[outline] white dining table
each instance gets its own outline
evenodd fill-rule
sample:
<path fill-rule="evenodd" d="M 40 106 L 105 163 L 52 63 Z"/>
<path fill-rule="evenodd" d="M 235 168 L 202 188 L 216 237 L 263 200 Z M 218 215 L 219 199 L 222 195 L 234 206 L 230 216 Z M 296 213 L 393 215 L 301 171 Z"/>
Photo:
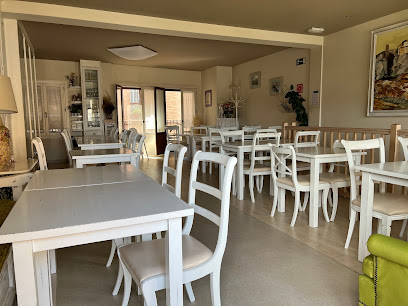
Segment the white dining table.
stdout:
<path fill-rule="evenodd" d="M 193 157 L 197 149 L 196 148 L 197 142 L 201 142 L 201 151 L 206 152 L 207 148 L 207 143 L 209 143 L 209 136 L 205 135 L 193 135 L 191 136 L 192 140 L 191 142 L 192 144 L 192 155 Z M 206 162 L 202 162 L 202 173 L 206 173 Z M 221 141 L 221 136 L 213 136 L 212 139 L 219 142 Z"/>
<path fill-rule="evenodd" d="M 91 137 L 85 137 L 81 139 L 83 140 L 77 140 L 78 147 L 82 150 L 89 150 L 108 149 L 117 149 L 125 147 L 125 143 L 119 141 L 106 136 L 93 136 Z"/>
<path fill-rule="evenodd" d="M 139 153 L 127 148 L 121 148 L 117 149 L 109 149 L 87 150 L 71 150 L 70 154 L 74 162 L 74 168 L 81 168 L 85 165 L 90 164 L 115 163 L 120 162 L 128 162 L 134 166 L 138 168 L 138 159 Z"/>
<path fill-rule="evenodd" d="M 372 216 L 374 192 L 374 180 L 387 183 L 408 187 L 408 162 L 402 161 L 398 162 L 392 162 L 367 164 L 356 166 L 355 169 L 362 172 L 361 203 L 359 235 L 358 260 L 362 262 L 369 253 L 367 247 L 367 242 L 372 233 Z"/>
<path fill-rule="evenodd" d="M 168 230 L 166 237 L 167 305 L 182 305 L 182 218 L 193 215 L 194 209 L 161 186 L 131 166 L 110 166 L 110 171 L 101 171 L 96 167 L 81 169 L 67 169 L 36 172 L 30 183 L 29 189 L 25 190 L 0 229 L 0 243 L 12 243 L 18 305 L 53 305 L 50 271 L 49 251 L 61 248 Z M 100 175 L 94 182 L 86 179 L 79 181 L 84 174 L 93 172 Z M 66 178 L 59 183 L 52 181 L 58 171 L 63 178 L 67 172 Z"/>

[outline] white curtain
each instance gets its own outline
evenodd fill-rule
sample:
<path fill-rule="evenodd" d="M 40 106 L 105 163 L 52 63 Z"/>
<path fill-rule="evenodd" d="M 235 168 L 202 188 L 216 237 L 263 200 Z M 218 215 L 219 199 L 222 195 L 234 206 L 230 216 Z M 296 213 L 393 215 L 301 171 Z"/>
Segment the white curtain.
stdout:
<path fill-rule="evenodd" d="M 155 133 L 155 102 L 154 89 L 146 88 L 144 90 L 143 88 L 144 96 L 143 94 L 144 100 L 144 111 L 145 119 L 144 117 L 145 123 L 145 132 L 148 133 Z"/>
<path fill-rule="evenodd" d="M 189 131 L 193 125 L 193 121 L 195 113 L 195 92 L 193 91 L 183 91 L 183 117 L 184 125 L 183 127 L 185 131 Z"/>

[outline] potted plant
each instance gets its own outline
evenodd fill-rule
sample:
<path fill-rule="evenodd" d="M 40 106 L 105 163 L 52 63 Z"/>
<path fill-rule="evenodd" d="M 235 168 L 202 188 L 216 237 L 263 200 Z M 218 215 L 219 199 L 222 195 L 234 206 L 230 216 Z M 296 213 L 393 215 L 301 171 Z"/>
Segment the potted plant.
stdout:
<path fill-rule="evenodd" d="M 82 114 L 82 105 L 80 104 L 71 104 L 68 108 L 72 116 L 81 116 Z"/>
<path fill-rule="evenodd" d="M 296 114 L 296 121 L 298 122 L 299 126 L 308 126 L 308 115 L 307 115 L 305 107 L 303 106 L 303 102 L 306 101 L 298 92 L 294 91 L 294 87 L 292 84 L 290 87 L 290 91 L 286 93 L 285 98 L 286 98 L 288 99 L 288 103 L 291 105 L 293 110 Z"/>
<path fill-rule="evenodd" d="M 105 94 L 103 98 L 103 103 L 102 108 L 105 114 L 105 118 L 108 119 L 112 119 L 113 117 L 113 112 L 116 108 L 111 99 L 110 95 L 106 92 L 106 96 Z"/>

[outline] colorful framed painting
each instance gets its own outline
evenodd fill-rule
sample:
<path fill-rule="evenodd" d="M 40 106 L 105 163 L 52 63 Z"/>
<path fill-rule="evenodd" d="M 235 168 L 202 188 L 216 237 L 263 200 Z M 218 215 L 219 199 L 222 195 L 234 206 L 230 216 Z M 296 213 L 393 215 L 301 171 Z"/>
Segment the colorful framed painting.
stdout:
<path fill-rule="evenodd" d="M 270 96 L 277 95 L 280 93 L 281 93 L 283 82 L 283 77 L 279 77 L 271 79 L 270 80 Z"/>
<path fill-rule="evenodd" d="M 250 74 L 250 87 L 251 89 L 260 88 L 261 86 L 261 72 L 259 71 Z"/>
<path fill-rule="evenodd" d="M 367 116 L 408 116 L 408 21 L 376 30 L 372 32 L 371 61 L 370 71 L 369 100 Z"/>
<path fill-rule="evenodd" d="M 205 92 L 205 106 L 207 107 L 211 107 L 212 105 L 212 90 L 208 90 L 206 91 Z"/>

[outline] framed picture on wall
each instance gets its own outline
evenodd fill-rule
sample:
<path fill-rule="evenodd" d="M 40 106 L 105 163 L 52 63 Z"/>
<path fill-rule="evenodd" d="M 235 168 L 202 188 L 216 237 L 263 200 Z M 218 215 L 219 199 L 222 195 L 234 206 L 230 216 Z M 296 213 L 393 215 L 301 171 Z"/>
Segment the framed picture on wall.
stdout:
<path fill-rule="evenodd" d="M 205 91 L 205 106 L 208 107 L 212 106 L 212 90 L 209 90 Z"/>
<path fill-rule="evenodd" d="M 250 74 L 250 87 L 251 89 L 260 88 L 261 86 L 261 72 L 259 71 Z"/>
<path fill-rule="evenodd" d="M 270 96 L 277 95 L 280 93 L 281 93 L 283 82 L 283 77 L 279 77 L 271 79 L 270 80 Z"/>
<path fill-rule="evenodd" d="M 405 22 L 372 31 L 371 61 L 370 70 L 369 99 L 367 116 L 408 116 L 408 22 Z"/>

